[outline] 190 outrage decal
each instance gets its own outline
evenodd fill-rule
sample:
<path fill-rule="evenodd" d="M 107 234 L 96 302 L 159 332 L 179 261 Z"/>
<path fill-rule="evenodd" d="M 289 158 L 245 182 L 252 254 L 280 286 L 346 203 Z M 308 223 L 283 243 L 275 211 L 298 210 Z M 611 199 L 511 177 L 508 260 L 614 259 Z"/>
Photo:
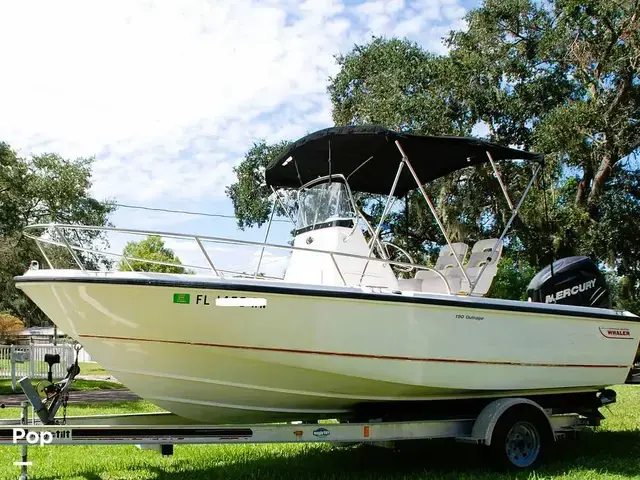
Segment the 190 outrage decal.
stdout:
<path fill-rule="evenodd" d="M 599 327 L 600 332 L 603 336 L 607 338 L 618 339 L 633 339 L 630 330 L 627 328 L 607 328 Z"/>

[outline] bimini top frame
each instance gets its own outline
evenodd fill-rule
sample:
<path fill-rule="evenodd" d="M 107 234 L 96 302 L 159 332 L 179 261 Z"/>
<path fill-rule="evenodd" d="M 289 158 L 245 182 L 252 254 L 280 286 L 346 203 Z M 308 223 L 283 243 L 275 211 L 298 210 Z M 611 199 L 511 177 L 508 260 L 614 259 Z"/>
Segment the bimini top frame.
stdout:
<path fill-rule="evenodd" d="M 269 164 L 264 172 L 267 186 L 297 189 L 309 182 L 323 176 L 334 174 L 343 174 L 353 191 L 384 195 L 389 194 L 397 167 L 398 154 L 397 143 L 401 145 L 406 157 L 410 158 L 419 183 L 424 184 L 469 166 L 503 160 L 523 160 L 541 164 L 544 157 L 540 154 L 509 148 L 476 138 L 447 136 L 431 136 L 400 133 L 378 126 L 351 126 L 324 129 L 300 138 Z M 416 182 L 411 173 L 406 171 L 400 175 L 393 196 L 402 197 L 416 188 Z"/>
<path fill-rule="evenodd" d="M 404 196 L 418 187 L 449 246 L 454 251 L 452 243 L 423 185 L 429 182 L 470 166 L 487 163 L 491 164 L 511 212 L 511 216 L 492 250 L 488 255 L 489 260 L 495 255 L 539 172 L 545 158 L 540 154 L 505 147 L 486 141 L 470 137 L 430 136 L 399 133 L 377 126 L 351 126 L 324 129 L 301 138 L 268 165 L 265 171 L 266 184 L 272 188 L 300 188 L 322 177 L 337 175 L 345 177 L 351 190 L 374 194 L 388 194 L 387 201 L 374 236 L 378 235 L 381 227 L 396 197 Z M 494 161 L 504 159 L 529 161 L 537 164 L 532 176 L 518 203 L 514 206 Z M 458 256 L 453 255 L 470 289 L 469 294 L 473 293 L 488 263 L 484 264 L 475 279 L 471 281 Z M 397 165 L 398 152 L 402 157 Z M 409 162 L 409 155 L 416 160 Z"/>

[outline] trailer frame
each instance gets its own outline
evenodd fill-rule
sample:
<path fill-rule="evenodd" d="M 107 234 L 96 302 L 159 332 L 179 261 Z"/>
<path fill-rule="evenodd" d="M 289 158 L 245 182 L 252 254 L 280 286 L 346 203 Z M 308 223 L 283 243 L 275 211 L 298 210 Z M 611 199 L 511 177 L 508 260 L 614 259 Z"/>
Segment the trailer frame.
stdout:
<path fill-rule="evenodd" d="M 555 413 L 553 408 L 544 408 L 529 398 L 514 397 L 494 399 L 482 409 L 479 415 L 467 415 L 418 421 L 388 421 L 376 420 L 354 423 L 307 423 L 297 422 L 281 424 L 209 425 L 190 421 L 170 413 L 152 413 L 67 417 L 63 419 L 46 417 L 48 412 L 27 376 L 19 381 L 28 399 L 20 404 L 21 418 L 19 424 L 14 420 L 0 420 L 0 445 L 21 445 L 21 460 L 13 463 L 21 468 L 19 480 L 28 480 L 28 447 L 35 445 L 136 445 L 140 448 L 154 450 L 163 455 L 172 455 L 174 445 L 191 444 L 292 443 L 328 443 L 336 445 L 362 443 L 391 448 L 401 441 L 452 438 L 457 441 L 486 446 L 500 466 L 518 470 L 536 465 L 555 441 L 575 434 L 586 427 L 599 425 L 602 415 L 596 410 L 597 415 L 574 413 Z M 537 444 L 525 448 L 526 439 L 521 438 L 531 426 L 537 434 Z M 607 390 L 601 393 L 602 405 L 615 402 L 615 392 Z M 73 378 L 63 384 L 67 393 Z M 517 426 L 521 431 L 509 435 Z M 32 407 L 34 415 L 28 415 Z"/>

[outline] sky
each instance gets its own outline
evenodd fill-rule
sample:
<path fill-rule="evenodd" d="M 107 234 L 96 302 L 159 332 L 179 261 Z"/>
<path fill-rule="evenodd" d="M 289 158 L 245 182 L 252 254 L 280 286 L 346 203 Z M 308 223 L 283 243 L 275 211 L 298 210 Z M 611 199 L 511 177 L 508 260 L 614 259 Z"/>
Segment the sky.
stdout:
<path fill-rule="evenodd" d="M 0 2 L 0 50 L 4 72 L 0 76 L 0 138 L 23 156 L 51 151 L 68 158 L 95 157 L 91 194 L 98 199 L 111 199 L 123 204 L 233 215 L 233 207 L 223 190 L 234 181 L 233 168 L 255 141 L 293 140 L 318 129 L 332 126 L 330 102 L 326 90 L 329 78 L 338 71 L 334 56 L 347 53 L 354 45 L 368 42 L 373 36 L 404 37 L 417 42 L 430 52 L 445 53 L 442 38 L 452 29 L 464 28 L 463 16 L 477 4 L 459 0 L 248 0 L 221 1 L 187 0 L 168 2 L 122 0 L 49 2 L 24 0 L 19 2 Z M 193 216 L 120 208 L 111 219 L 119 227 L 263 240 L 265 228 L 239 231 L 232 219 Z M 245 261 L 254 266 L 261 251 L 229 254 L 229 247 L 211 247 L 214 263 L 223 260 L 234 267 Z M 172 241 L 167 241 L 185 263 L 205 265 L 196 244 Z M 292 224 L 281 221 L 273 225 L 269 240 L 278 244 L 287 240 Z M 267 251 L 264 260 L 275 268 L 283 265 L 276 252 Z M 121 238 L 112 241 L 113 251 L 120 251 L 125 240 Z"/>

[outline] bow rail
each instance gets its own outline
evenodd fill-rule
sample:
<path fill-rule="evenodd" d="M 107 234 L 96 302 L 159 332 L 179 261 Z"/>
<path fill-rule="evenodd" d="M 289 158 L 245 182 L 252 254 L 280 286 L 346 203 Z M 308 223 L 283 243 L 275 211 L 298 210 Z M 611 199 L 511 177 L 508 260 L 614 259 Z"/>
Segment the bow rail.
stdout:
<path fill-rule="evenodd" d="M 360 284 L 354 285 L 348 285 L 335 257 L 343 257 L 364 260 L 370 262 L 380 262 L 388 265 L 403 268 L 405 272 L 414 269 L 434 272 L 443 282 L 449 294 L 451 294 L 449 284 L 441 272 L 421 264 L 405 262 L 333 251 L 302 247 L 221 237 L 178 233 L 174 232 L 119 228 L 115 227 L 78 225 L 69 224 L 50 223 L 29 225 L 23 229 L 23 233 L 26 237 L 35 241 L 47 264 L 50 269 L 56 268 L 44 249 L 43 244 L 57 246 L 66 249 L 81 270 L 88 271 L 76 252 L 82 252 L 97 255 L 120 258 L 131 272 L 135 270 L 130 262 L 138 262 L 154 265 L 177 267 L 188 269 L 209 271 L 218 277 L 223 278 L 227 275 L 232 277 L 263 278 L 274 280 L 283 280 L 283 277 L 259 275 L 260 261 L 253 274 L 243 271 L 229 270 L 216 267 L 204 244 L 215 244 L 262 248 L 262 254 L 266 248 L 290 252 L 299 251 L 328 255 L 331 259 L 334 266 L 340 278 L 345 286 L 369 286 Z M 154 236 L 195 242 L 207 265 L 206 266 L 181 263 L 176 263 L 133 257 L 119 253 L 104 251 L 72 244 L 64 233 L 68 230 L 77 231 L 96 231 L 145 236 Z M 43 237 L 44 232 L 39 235 L 35 234 L 34 230 L 41 230 L 54 233 L 59 236 L 60 240 L 49 237 Z"/>

